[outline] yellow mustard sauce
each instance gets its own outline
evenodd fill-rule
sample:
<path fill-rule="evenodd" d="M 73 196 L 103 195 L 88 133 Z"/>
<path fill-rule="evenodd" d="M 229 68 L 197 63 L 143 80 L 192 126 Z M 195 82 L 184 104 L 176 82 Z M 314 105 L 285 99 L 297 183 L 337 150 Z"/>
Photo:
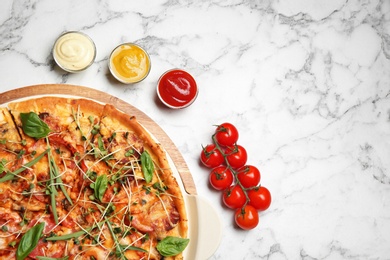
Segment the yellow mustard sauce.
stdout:
<path fill-rule="evenodd" d="M 85 69 L 89 67 L 93 62 L 96 56 L 96 48 L 94 42 L 86 35 L 82 33 L 78 32 L 67 32 L 59 37 L 55 43 L 53 50 L 53 56 L 57 64 L 63 69 L 70 72 L 77 72 Z"/>
<path fill-rule="evenodd" d="M 149 73 L 151 65 L 149 57 L 145 50 L 138 46 L 134 44 L 122 44 L 115 48 L 110 57 L 109 68 L 114 77 L 123 83 L 135 83 L 140 81 L 144 79 Z"/>

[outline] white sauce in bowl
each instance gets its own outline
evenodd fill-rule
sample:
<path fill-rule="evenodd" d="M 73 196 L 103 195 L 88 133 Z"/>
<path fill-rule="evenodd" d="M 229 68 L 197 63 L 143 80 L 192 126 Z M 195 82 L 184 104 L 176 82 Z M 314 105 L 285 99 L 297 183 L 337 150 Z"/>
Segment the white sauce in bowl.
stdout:
<path fill-rule="evenodd" d="M 57 39 L 54 45 L 53 50 L 53 55 L 54 59 L 59 66 L 66 71 L 71 72 L 78 72 L 84 70 L 90 66 L 94 62 L 96 55 L 96 48 L 94 43 L 90 37 L 83 33 L 71 31 L 63 34 Z"/>

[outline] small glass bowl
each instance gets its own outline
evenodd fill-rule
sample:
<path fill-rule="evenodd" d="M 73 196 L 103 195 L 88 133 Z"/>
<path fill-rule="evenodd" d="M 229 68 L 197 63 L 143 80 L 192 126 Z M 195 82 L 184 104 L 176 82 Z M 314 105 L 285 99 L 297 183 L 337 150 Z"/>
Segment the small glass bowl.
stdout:
<path fill-rule="evenodd" d="M 114 48 L 110 55 L 108 65 L 110 72 L 113 76 L 116 79 L 122 83 L 127 84 L 132 84 L 137 83 L 145 79 L 149 75 L 151 68 L 151 62 L 150 57 L 146 50 L 140 46 L 136 44 L 132 43 L 123 43 Z M 128 71 L 129 75 L 122 75 L 118 69 L 125 73 Z M 143 72 L 137 74 L 137 70 Z M 136 74 L 135 76 L 132 74 Z"/>
<path fill-rule="evenodd" d="M 171 69 L 162 74 L 159 79 L 157 85 L 157 94 L 161 102 L 168 107 L 174 109 L 182 109 L 187 107 L 191 105 L 196 99 L 198 95 L 199 89 L 195 80 L 192 75 L 185 71 L 180 69 Z"/>
<path fill-rule="evenodd" d="M 75 73 L 80 72 L 87 69 L 94 63 L 96 56 L 96 47 L 94 42 L 89 36 L 84 33 L 76 31 L 69 31 L 60 35 L 56 40 L 52 50 L 54 59 L 57 65 L 62 69 L 68 72 Z"/>

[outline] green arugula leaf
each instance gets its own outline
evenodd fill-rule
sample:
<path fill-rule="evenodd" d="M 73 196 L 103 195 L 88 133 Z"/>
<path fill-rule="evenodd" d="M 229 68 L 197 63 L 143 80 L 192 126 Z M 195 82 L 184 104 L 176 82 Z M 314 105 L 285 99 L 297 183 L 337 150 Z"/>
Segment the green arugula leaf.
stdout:
<path fill-rule="evenodd" d="M 92 236 L 89 232 L 96 228 L 102 229 L 100 228 L 111 218 L 104 218 L 106 219 L 102 221 L 97 223 L 91 227 L 85 228 L 82 230 L 72 233 L 59 236 L 54 236 L 45 238 L 45 240 L 50 241 L 61 241 L 78 238 L 83 235 L 86 234 L 88 234 Z"/>
<path fill-rule="evenodd" d="M 122 251 L 132 250 L 133 251 L 138 251 L 142 252 L 147 253 L 148 251 L 142 248 L 134 246 L 128 245 L 123 245 L 121 244 L 119 245 Z"/>
<path fill-rule="evenodd" d="M 60 241 L 67 240 L 80 237 L 81 236 L 85 234 L 91 230 L 93 229 L 91 228 L 86 228 L 88 229 L 78 231 L 76 232 L 64 235 L 58 236 L 49 237 L 45 238 L 45 240 L 50 241 Z"/>
<path fill-rule="evenodd" d="M 18 260 L 22 260 L 26 258 L 35 248 L 38 244 L 40 238 L 41 238 L 45 225 L 43 222 L 36 225 L 30 229 L 25 233 L 21 239 L 16 252 L 16 259 Z"/>
<path fill-rule="evenodd" d="M 4 173 L 2 172 L 6 171 L 6 166 L 5 166 L 7 162 L 7 160 L 3 158 L 0 162 L 0 173 Z"/>
<path fill-rule="evenodd" d="M 189 242 L 189 239 L 182 238 L 178 237 L 168 236 L 167 237 L 160 241 L 157 245 L 157 249 L 160 253 L 161 255 L 166 256 L 174 256 L 182 252 L 187 246 Z"/>
<path fill-rule="evenodd" d="M 141 160 L 142 170 L 146 183 L 147 183 L 151 182 L 153 177 L 154 167 L 153 162 L 151 157 L 147 151 L 144 151 L 141 155 Z"/>
<path fill-rule="evenodd" d="M 36 258 L 39 260 L 68 260 L 69 258 L 69 256 L 60 257 L 60 258 L 47 257 L 43 256 L 37 256 Z"/>
<path fill-rule="evenodd" d="M 0 183 L 10 180 L 11 180 L 17 175 L 22 172 L 36 163 L 44 156 L 48 153 L 50 149 L 48 149 L 46 150 L 38 156 L 29 162 L 25 164 L 21 167 L 13 172 L 7 172 L 7 174 L 1 178 L 0 179 Z"/>
<path fill-rule="evenodd" d="M 104 144 L 102 140 L 102 138 L 99 134 L 98 139 L 98 147 L 101 152 L 105 152 L 106 150 L 104 146 Z"/>
<path fill-rule="evenodd" d="M 25 134 L 31 137 L 39 139 L 40 138 L 46 137 L 50 131 L 50 129 L 46 123 L 41 120 L 37 114 L 33 112 L 28 112 L 30 113 L 20 113 L 20 116 L 22 124 L 22 128 Z"/>

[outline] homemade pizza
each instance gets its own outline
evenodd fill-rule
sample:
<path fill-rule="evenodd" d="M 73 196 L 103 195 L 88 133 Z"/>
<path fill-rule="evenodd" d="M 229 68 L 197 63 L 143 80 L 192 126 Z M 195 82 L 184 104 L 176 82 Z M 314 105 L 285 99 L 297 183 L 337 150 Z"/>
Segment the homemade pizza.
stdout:
<path fill-rule="evenodd" d="M 182 253 L 190 241 L 187 237 L 188 227 L 185 205 L 180 188 L 173 174 L 163 149 L 139 123 L 135 117 L 125 114 L 109 104 L 101 104 L 92 100 L 46 96 L 10 103 L 5 107 L 0 108 L 0 259 L 161 259 L 183 259 Z"/>

